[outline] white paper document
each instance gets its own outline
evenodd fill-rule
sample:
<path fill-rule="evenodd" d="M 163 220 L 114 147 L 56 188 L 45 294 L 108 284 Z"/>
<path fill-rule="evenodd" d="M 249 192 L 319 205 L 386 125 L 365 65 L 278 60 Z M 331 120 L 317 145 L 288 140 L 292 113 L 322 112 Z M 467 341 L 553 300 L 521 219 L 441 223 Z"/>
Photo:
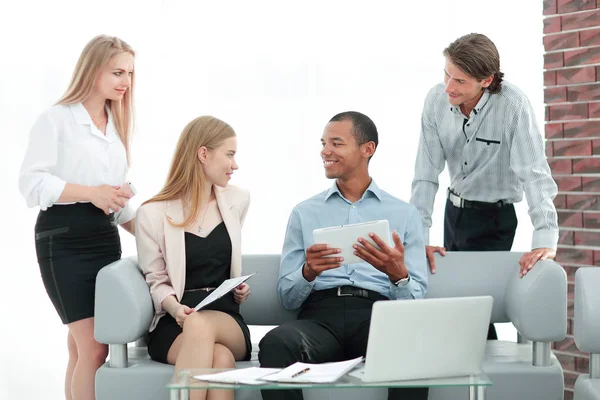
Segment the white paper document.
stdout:
<path fill-rule="evenodd" d="M 329 383 L 334 382 L 358 365 L 363 361 L 363 356 L 358 358 L 341 362 L 326 363 L 318 364 L 296 363 L 276 373 L 260 378 L 260 379 L 272 382 L 301 383 Z"/>
<path fill-rule="evenodd" d="M 193 378 L 204 381 L 221 383 L 236 384 L 259 385 L 264 385 L 270 383 L 259 379 L 265 376 L 281 371 L 279 368 L 264 368 L 252 367 L 250 368 L 236 369 L 219 373 L 199 375 L 193 376 Z"/>
<path fill-rule="evenodd" d="M 214 290 L 202 301 L 194 308 L 196 312 L 200 309 L 217 300 L 247 280 L 255 274 L 253 274 L 225 280 L 219 287 Z"/>

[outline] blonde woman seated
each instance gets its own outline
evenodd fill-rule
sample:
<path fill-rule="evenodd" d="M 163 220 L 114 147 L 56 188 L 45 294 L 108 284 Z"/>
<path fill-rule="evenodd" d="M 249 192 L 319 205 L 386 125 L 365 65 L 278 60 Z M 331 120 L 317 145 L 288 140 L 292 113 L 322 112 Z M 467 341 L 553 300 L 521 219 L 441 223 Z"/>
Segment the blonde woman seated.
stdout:
<path fill-rule="evenodd" d="M 187 125 L 180 136 L 165 187 L 160 193 L 143 204 L 136 214 L 136 238 L 139 264 L 149 286 L 155 309 L 155 316 L 151 325 L 148 340 L 148 350 L 152 359 L 173 365 L 177 368 L 227 368 L 235 366 L 235 360 L 249 360 L 251 351 L 250 332 L 239 312 L 239 304 L 246 300 L 250 292 L 248 284 L 243 284 L 227 295 L 196 313 L 193 308 L 226 279 L 241 276 L 241 258 L 240 243 L 241 229 L 249 204 L 249 192 L 227 184 L 233 172 L 238 169 L 235 159 L 237 145 L 234 131 L 227 123 L 213 117 L 203 115 Z M 233 399 L 233 391 L 210 391 L 208 399 Z M 192 399 L 206 399 L 206 391 L 192 391 Z"/>

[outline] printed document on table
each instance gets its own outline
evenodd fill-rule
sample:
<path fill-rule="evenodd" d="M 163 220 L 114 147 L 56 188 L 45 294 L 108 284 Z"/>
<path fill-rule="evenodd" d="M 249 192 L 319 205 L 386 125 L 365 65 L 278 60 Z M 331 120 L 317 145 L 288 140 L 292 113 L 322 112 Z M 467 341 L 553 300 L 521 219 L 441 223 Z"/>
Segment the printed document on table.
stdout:
<path fill-rule="evenodd" d="M 253 274 L 225 280 L 219 287 L 214 290 L 202 301 L 194 308 L 196 312 L 197 311 L 202 308 L 215 301 L 231 291 L 238 286 L 243 283 L 255 274 L 254 272 Z"/>
<path fill-rule="evenodd" d="M 279 368 L 264 368 L 253 367 L 249 368 L 239 369 L 212 374 L 206 374 L 193 376 L 194 379 L 211 382 L 234 384 L 261 385 L 269 384 L 269 382 L 259 379 L 265 376 L 281 371 Z"/>
<path fill-rule="evenodd" d="M 259 378 L 262 380 L 273 382 L 300 383 L 329 383 L 334 382 L 354 368 L 363 361 L 363 357 L 360 357 L 346 361 L 316 364 L 298 363 L 293 364 L 277 373 Z M 300 374 L 297 374 L 306 370 L 308 371 Z"/>

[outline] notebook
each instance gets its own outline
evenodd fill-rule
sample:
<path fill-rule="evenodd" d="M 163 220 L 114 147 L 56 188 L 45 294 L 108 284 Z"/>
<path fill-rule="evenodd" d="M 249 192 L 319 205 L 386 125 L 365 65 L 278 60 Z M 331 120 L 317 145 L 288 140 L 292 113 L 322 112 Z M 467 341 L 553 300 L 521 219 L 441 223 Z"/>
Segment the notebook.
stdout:
<path fill-rule="evenodd" d="M 270 383 L 259 379 L 263 377 L 280 371 L 282 370 L 279 368 L 264 368 L 252 367 L 250 368 L 236 369 L 213 374 L 206 374 L 193 376 L 194 379 L 211 382 L 231 384 L 262 385 Z"/>
<path fill-rule="evenodd" d="M 363 361 L 363 356 L 346 361 L 316 364 L 302 363 L 298 362 L 276 373 L 262 377 L 261 380 L 265 380 L 271 382 L 300 383 L 329 383 L 337 381 L 341 377 L 354 368 Z"/>

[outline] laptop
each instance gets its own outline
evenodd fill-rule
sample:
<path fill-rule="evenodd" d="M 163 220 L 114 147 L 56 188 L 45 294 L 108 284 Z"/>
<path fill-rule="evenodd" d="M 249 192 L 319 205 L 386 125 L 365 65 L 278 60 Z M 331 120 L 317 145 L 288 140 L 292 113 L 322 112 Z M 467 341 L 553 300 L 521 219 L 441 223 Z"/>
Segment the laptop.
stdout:
<path fill-rule="evenodd" d="M 491 296 L 472 297 L 442 298 L 436 299 L 379 301 L 374 303 L 370 325 L 365 364 L 348 374 L 367 382 L 376 382 L 444 378 L 481 374 L 493 301 Z"/>

